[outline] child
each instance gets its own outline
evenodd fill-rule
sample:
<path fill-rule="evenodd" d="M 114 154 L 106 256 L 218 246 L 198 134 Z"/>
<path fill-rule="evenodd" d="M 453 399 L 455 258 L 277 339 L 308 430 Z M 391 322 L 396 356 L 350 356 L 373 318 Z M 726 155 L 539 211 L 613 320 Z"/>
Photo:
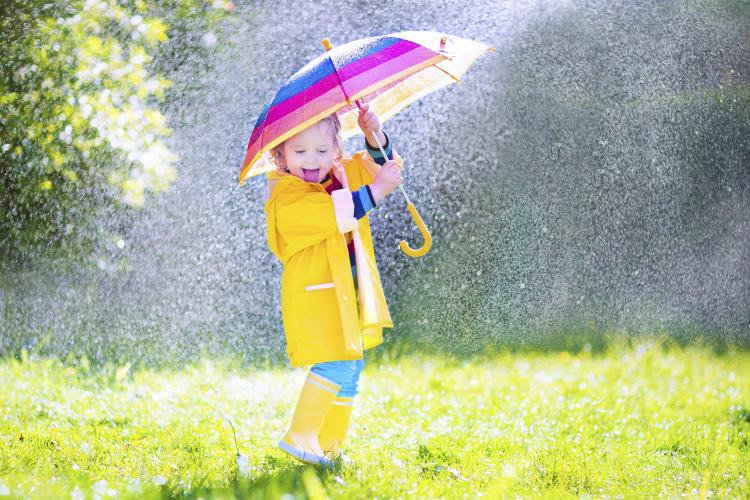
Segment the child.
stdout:
<path fill-rule="evenodd" d="M 292 367 L 312 365 L 300 394 L 289 430 L 278 445 L 284 452 L 305 463 L 328 465 L 341 456 L 341 445 L 347 433 L 359 376 L 364 364 L 363 351 L 382 343 L 382 327 L 392 327 L 376 268 L 368 217 L 369 211 L 403 182 L 400 157 L 387 161 L 373 144 L 372 135 L 377 136 L 389 158 L 393 149 L 376 116 L 365 103 L 360 109 L 358 123 L 364 134 L 367 152 L 361 151 L 349 158 L 344 158 L 339 118 L 333 114 L 291 137 L 272 151 L 272 159 L 278 170 L 268 173 L 268 199 L 265 206 L 269 247 L 284 265 L 281 282 L 281 306 L 288 353 Z M 358 303 L 360 296 L 379 306 L 376 320 L 365 325 Z M 362 261 L 371 262 L 371 266 L 362 266 Z M 358 288 L 357 269 L 361 274 Z"/>

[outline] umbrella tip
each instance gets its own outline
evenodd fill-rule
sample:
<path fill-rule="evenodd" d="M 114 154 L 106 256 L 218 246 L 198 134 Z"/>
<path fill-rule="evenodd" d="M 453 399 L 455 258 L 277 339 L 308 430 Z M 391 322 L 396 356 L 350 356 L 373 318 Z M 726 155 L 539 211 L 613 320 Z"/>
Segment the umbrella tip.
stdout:
<path fill-rule="evenodd" d="M 327 51 L 331 50 L 332 46 L 329 39 L 327 38 L 323 38 L 322 40 L 322 44 L 325 50 L 326 51 Z"/>

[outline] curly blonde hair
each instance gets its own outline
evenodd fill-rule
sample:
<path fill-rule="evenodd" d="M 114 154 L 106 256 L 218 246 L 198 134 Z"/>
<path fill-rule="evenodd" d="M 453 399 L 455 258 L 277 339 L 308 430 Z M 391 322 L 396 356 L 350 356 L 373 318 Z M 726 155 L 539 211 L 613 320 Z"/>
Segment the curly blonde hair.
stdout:
<path fill-rule="evenodd" d="M 329 130 L 332 136 L 334 149 L 335 149 L 334 164 L 340 163 L 343 156 L 343 139 L 341 133 L 341 123 L 336 113 L 334 113 L 313 124 L 316 125 L 329 124 Z M 270 160 L 275 167 L 278 173 L 285 173 L 287 168 L 283 153 L 285 142 L 274 147 L 270 152 Z"/>

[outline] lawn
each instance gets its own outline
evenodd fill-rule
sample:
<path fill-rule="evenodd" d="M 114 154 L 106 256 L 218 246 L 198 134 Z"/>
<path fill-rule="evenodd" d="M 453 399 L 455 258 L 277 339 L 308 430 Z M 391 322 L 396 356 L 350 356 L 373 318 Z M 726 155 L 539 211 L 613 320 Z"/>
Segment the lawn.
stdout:
<path fill-rule="evenodd" d="M 249 368 L 230 360 L 205 361 L 179 370 L 133 369 L 128 365 L 92 367 L 83 359 L 67 362 L 23 356 L 0 360 L 0 496 L 43 498 L 169 497 L 214 498 L 251 497 L 323 498 L 478 497 L 634 497 L 639 496 L 750 497 L 750 352 L 732 347 L 718 354 L 704 345 L 681 346 L 660 337 L 632 342 L 613 341 L 602 351 L 500 353 L 474 360 L 416 356 L 367 362 L 356 404 L 347 453 L 356 463 L 325 471 L 302 466 L 274 448 L 287 424 L 306 371 L 283 368 Z"/>

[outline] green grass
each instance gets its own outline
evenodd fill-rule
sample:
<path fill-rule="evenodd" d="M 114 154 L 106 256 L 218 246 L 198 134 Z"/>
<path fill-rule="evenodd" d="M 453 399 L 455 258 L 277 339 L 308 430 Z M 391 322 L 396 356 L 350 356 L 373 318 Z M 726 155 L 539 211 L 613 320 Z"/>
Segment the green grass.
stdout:
<path fill-rule="evenodd" d="M 179 370 L 162 371 L 143 369 L 131 374 L 128 366 L 89 368 L 83 359 L 75 367 L 53 359 L 6 359 L 0 362 L 0 495 L 37 498 L 151 497 L 178 496 L 212 498 L 248 497 L 273 498 L 288 493 L 299 498 L 345 497 L 378 498 L 419 497 L 444 498 L 505 497 L 699 496 L 750 497 L 750 352 L 729 348 L 718 354 L 703 345 L 681 345 L 659 338 L 632 343 L 615 341 L 601 352 L 500 353 L 489 359 L 453 360 L 436 357 L 412 357 L 368 363 L 363 376 L 347 451 L 357 464 L 325 472 L 304 467 L 277 450 L 274 444 L 285 431 L 305 370 L 244 368 L 235 362 L 204 363 Z M 227 417 L 235 426 L 239 451 L 250 460 L 246 471 L 238 471 L 233 435 Z"/>

